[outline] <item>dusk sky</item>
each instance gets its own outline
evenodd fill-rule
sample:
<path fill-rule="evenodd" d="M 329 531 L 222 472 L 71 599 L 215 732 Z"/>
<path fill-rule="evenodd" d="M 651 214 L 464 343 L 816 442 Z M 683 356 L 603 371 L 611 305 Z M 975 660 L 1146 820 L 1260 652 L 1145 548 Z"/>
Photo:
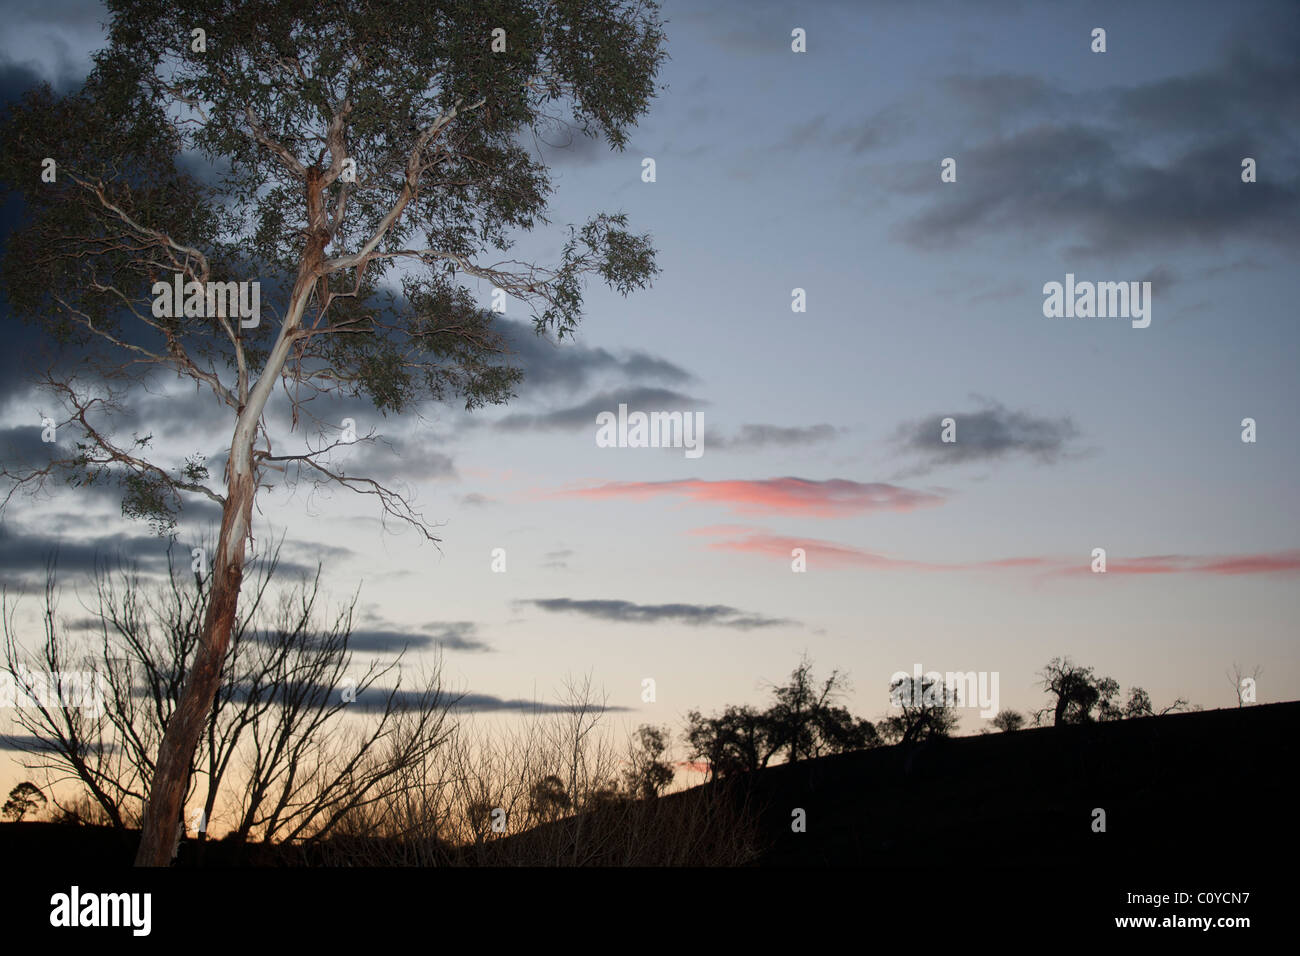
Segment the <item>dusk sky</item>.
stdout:
<path fill-rule="evenodd" d="M 680 725 L 686 711 L 761 700 L 808 653 L 820 675 L 839 667 L 853 682 L 848 708 L 873 720 L 887 713 L 890 675 L 911 670 L 998 672 L 1001 707 L 1029 712 L 1047 703 L 1035 672 L 1062 654 L 1149 693 L 1158 709 L 1181 696 L 1208 709 L 1237 703 L 1225 669 L 1260 665 L 1259 702 L 1293 700 L 1300 677 L 1300 466 L 1296 247 L 1300 239 L 1300 7 L 1290 3 L 666 3 L 666 85 L 622 152 L 558 131 L 536 147 L 557 172 L 550 224 L 521 239 L 518 258 L 556 259 L 566 223 L 624 210 L 634 231 L 652 233 L 662 271 L 651 288 L 624 298 L 593 282 L 576 342 L 538 339 L 520 301 L 502 316 L 527 377 L 510 405 L 469 413 L 451 404 L 386 419 L 357 401 L 316 402 L 315 414 L 383 437 L 334 461 L 405 488 L 442 540 L 438 548 L 381 516 L 371 498 L 304 485 L 261 492 L 255 514 L 260 542 L 284 534 L 286 561 L 323 570 L 335 603 L 359 588 L 358 662 L 409 641 L 416 656 L 442 644 L 445 676 L 475 710 L 505 714 L 555 696 L 567 674 L 591 674 L 622 722 Z M 38 500 L 15 498 L 0 522 L 0 574 L 35 642 L 46 553 L 58 546 L 66 608 L 78 615 L 95 556 L 125 555 L 148 571 L 165 566 L 167 542 L 120 515 L 119 496 L 66 490 Z M 96 3 L 10 2 L 0 46 L 0 95 L 8 102 L 41 79 L 67 90 L 83 79 L 103 35 Z M 219 463 L 229 445 L 228 411 L 181 380 L 159 377 L 154 394 L 133 393 L 118 434 L 152 433 L 160 457 L 179 462 L 196 451 Z M 39 336 L 5 314 L 8 344 L 0 353 L 0 458 L 40 447 L 40 420 L 54 405 L 23 379 L 40 363 Z M 629 410 L 702 412 L 704 450 L 598 447 L 596 415 Z M 1150 281 L 1150 322 L 1044 316 L 1045 283 Z M 213 506 L 188 511 L 177 533 L 183 551 L 216 532 Z M 291 430 L 281 393 L 266 418 L 278 448 L 293 449 L 316 435 Z M 986 721 L 967 707 L 958 733 L 977 733 Z M 1093 549 L 1106 549 L 1107 573 L 1092 573 Z M 956 182 L 941 182 L 941 161 L 956 159 Z M 1095 27 L 1106 29 L 1106 53 L 1090 51 Z M 1257 182 L 1242 182 L 1243 158 L 1257 161 Z M 807 572 L 791 571 L 793 548 L 806 550 Z M 791 51 L 793 29 L 806 30 L 807 52 Z M 5 234 L 21 210 L 11 201 L 2 209 Z M 1242 442 L 1243 418 L 1256 421 L 1257 441 Z M 941 442 L 941 420 L 951 417 L 957 441 Z M 806 312 L 792 312 L 793 289 L 806 291 Z M 642 702 L 643 679 L 655 680 L 656 702 Z M 495 548 L 505 549 L 506 572 L 492 571 Z M 655 182 L 642 181 L 643 159 L 655 160 Z M 0 787 L 21 771 L 5 762 Z"/>

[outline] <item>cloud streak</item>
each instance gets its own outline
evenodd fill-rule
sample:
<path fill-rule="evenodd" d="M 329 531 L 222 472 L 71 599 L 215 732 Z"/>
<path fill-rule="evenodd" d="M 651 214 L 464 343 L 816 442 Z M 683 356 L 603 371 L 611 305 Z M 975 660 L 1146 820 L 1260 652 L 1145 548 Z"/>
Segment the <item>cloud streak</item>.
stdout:
<path fill-rule="evenodd" d="M 709 626 L 745 630 L 798 624 L 791 619 L 768 617 L 743 611 L 726 605 L 703 605 L 683 603 L 644 605 L 622 600 L 576 600 L 565 598 L 519 600 L 518 605 L 532 606 L 551 612 L 575 613 L 601 620 L 638 624 L 677 623 L 692 626 Z"/>
<path fill-rule="evenodd" d="M 845 479 L 811 480 L 794 477 L 783 477 L 760 480 L 718 480 L 685 479 L 654 482 L 613 482 L 590 488 L 558 492 L 558 496 L 596 500 L 616 498 L 651 498 L 663 496 L 683 497 L 694 503 L 720 505 L 738 514 L 782 514 L 829 518 L 864 512 L 906 512 L 943 503 L 946 499 L 940 494 L 909 489 L 886 483 L 861 483 Z"/>
<path fill-rule="evenodd" d="M 831 425 L 823 423 L 818 425 L 789 427 L 766 424 L 745 424 L 735 436 L 728 438 L 719 436 L 710 439 L 713 447 L 747 451 L 770 447 L 784 448 L 805 446 L 834 439 L 838 429 Z"/>
<path fill-rule="evenodd" d="M 657 411 L 694 411 L 710 403 L 672 390 L 652 387 L 637 387 L 598 394 L 577 405 L 536 414 L 516 413 L 506 416 L 494 424 L 496 428 L 509 432 L 541 431 L 590 427 L 595 434 L 597 414 L 604 411 L 616 413 L 620 404 L 627 404 L 630 410 Z"/>
<path fill-rule="evenodd" d="M 1091 553 L 1074 560 L 1045 556 L 1029 556 L 954 563 L 932 562 L 890 556 L 845 544 L 813 538 L 772 534 L 762 530 L 732 526 L 712 526 L 695 529 L 693 535 L 716 538 L 706 546 L 711 550 L 753 554 L 789 561 L 794 549 L 803 549 L 810 567 L 853 568 L 886 571 L 896 570 L 916 572 L 1007 571 L 1036 571 L 1053 576 L 1074 577 L 1093 574 Z M 1230 555 L 1168 555 L 1109 559 L 1106 574 L 1121 576 L 1179 574 L 1222 576 L 1293 574 L 1300 572 L 1300 549 Z"/>

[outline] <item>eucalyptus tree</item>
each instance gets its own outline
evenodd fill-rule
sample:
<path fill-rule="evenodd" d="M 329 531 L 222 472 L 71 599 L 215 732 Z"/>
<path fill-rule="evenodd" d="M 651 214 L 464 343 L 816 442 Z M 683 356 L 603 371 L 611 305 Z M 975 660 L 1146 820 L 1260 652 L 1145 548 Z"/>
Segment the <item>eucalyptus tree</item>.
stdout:
<path fill-rule="evenodd" d="M 195 658 L 159 748 L 137 864 L 166 865 L 191 759 L 217 688 L 241 587 L 255 497 L 273 472 L 288 472 L 374 496 L 382 510 L 437 538 L 406 498 L 371 477 L 344 473 L 327 453 L 362 439 L 312 415 L 311 399 L 327 394 L 365 401 L 383 414 L 408 412 L 428 400 L 463 400 L 467 409 L 508 401 L 520 376 L 469 281 L 525 304 L 538 330 L 570 334 L 582 317 L 586 283 L 598 278 L 623 295 L 646 286 L 658 270 L 649 236 L 630 231 L 623 214 L 602 212 L 565 230 L 553 261 L 521 261 L 508 252 L 524 233 L 545 225 L 552 175 L 530 148 L 530 137 L 563 122 L 620 148 L 656 93 L 666 38 L 654 0 L 107 0 L 109 35 L 83 88 L 61 97 L 44 87 L 26 96 L 4 119 L 0 179 L 21 194 L 28 215 L 7 246 L 2 270 L 13 309 L 78 356 L 43 378 L 62 409 L 50 426 L 73 431 L 76 443 L 27 468 L 5 465 L 10 496 L 60 477 L 78 485 L 120 482 L 124 512 L 170 528 L 186 500 L 207 499 L 222 509 L 210 597 Z M 231 441 L 222 475 L 211 475 L 202 457 L 168 462 L 143 437 L 119 438 L 111 422 L 160 371 L 188 379 L 223 410 Z M 299 446 L 267 419 L 278 402 L 288 411 Z"/>

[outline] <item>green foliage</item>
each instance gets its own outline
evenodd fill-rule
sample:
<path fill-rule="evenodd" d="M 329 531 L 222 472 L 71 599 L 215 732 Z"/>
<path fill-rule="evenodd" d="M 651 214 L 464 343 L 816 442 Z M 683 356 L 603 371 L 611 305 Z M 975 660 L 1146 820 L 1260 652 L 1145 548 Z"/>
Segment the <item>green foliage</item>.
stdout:
<path fill-rule="evenodd" d="M 585 284 L 594 276 L 624 296 L 647 285 L 658 271 L 650 238 L 630 231 L 622 213 L 595 213 L 585 224 L 570 224 L 558 262 L 520 263 L 508 254 L 521 235 L 545 224 L 551 174 L 527 148 L 533 133 L 568 123 L 622 150 L 632 125 L 647 111 L 666 52 L 657 4 L 650 0 L 233 0 L 108 0 L 109 36 L 84 87 L 64 97 L 37 88 L 0 118 L 0 183 L 19 192 L 28 214 L 7 246 L 0 272 L 14 311 L 81 357 L 101 377 L 135 378 L 156 367 L 189 375 L 239 414 L 250 382 L 265 372 L 283 378 L 295 407 L 319 391 L 366 400 L 382 413 L 402 413 L 425 401 L 463 400 L 466 409 L 507 402 L 520 380 L 492 314 L 479 308 L 471 289 L 490 283 L 527 305 L 537 329 L 565 337 L 581 322 Z M 254 328 L 229 328 L 210 317 L 153 317 L 153 285 L 183 271 L 190 279 L 261 282 L 263 320 Z M 95 469 L 130 472 L 123 511 L 167 527 L 175 492 L 208 479 L 190 464 L 150 471 L 121 454 L 92 454 L 73 482 L 101 480 Z M 267 369 L 294 288 L 311 297 L 285 366 Z M 46 156 L 58 161 L 56 183 L 42 183 L 39 172 Z M 355 183 L 340 175 L 344 157 L 356 162 Z M 505 30 L 505 51 L 492 52 L 493 30 Z M 194 28 L 205 30 L 206 51 L 192 49 Z"/>

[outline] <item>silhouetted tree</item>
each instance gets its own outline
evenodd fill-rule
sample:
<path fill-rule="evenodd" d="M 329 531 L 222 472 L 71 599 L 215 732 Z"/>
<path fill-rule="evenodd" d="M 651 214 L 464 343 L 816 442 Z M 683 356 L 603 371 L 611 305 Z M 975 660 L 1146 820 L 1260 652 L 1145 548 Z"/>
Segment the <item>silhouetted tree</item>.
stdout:
<path fill-rule="evenodd" d="M 1246 674 L 1238 663 L 1234 662 L 1232 672 L 1228 675 L 1233 687 L 1238 707 L 1243 707 L 1247 702 L 1245 698 L 1245 680 L 1249 679 L 1253 684 L 1257 683 L 1262 668 L 1257 664 L 1250 673 Z"/>
<path fill-rule="evenodd" d="M 1102 701 L 1109 701 L 1118 691 L 1118 684 L 1111 678 L 1096 678 L 1093 668 L 1076 665 L 1067 657 L 1051 659 L 1040 674 L 1043 688 L 1055 700 L 1047 707 L 1035 712 L 1035 722 L 1040 724 L 1049 713 L 1054 726 L 1089 723 L 1094 719 L 1093 712 Z"/>
<path fill-rule="evenodd" d="M 1129 719 L 1163 715 L 1192 709 L 1185 698 L 1179 697 L 1173 703 L 1158 710 L 1154 708 L 1149 693 L 1139 686 L 1130 687 L 1128 699 L 1124 705 L 1120 706 L 1111 703 L 1109 699 L 1103 700 L 1099 706 L 1099 719 L 1106 720 Z"/>
<path fill-rule="evenodd" d="M 993 727 L 1002 732 L 1012 732 L 1022 729 L 1025 723 L 1025 717 L 1017 711 L 1005 709 L 998 712 L 990 721 Z"/>
<path fill-rule="evenodd" d="M 556 819 L 571 808 L 572 803 L 564 782 L 558 776 L 548 775 L 538 779 L 531 789 L 530 794 L 529 812 L 537 818 L 548 822 Z"/>
<path fill-rule="evenodd" d="M 473 801 L 467 806 L 465 818 L 475 844 L 480 845 L 486 840 L 488 835 L 492 830 L 492 815 L 494 808 L 490 801 Z"/>
<path fill-rule="evenodd" d="M 665 758 L 669 746 L 670 736 L 669 729 L 646 724 L 639 727 L 634 735 L 630 749 L 629 761 L 630 765 L 624 776 L 626 789 L 630 797 L 642 799 L 656 799 L 666 787 L 671 784 L 675 774 L 671 761 Z"/>
<path fill-rule="evenodd" d="M 688 711 L 685 737 L 692 759 L 704 759 L 709 767 L 709 776 L 716 778 L 739 772 L 753 772 L 765 767 L 781 745 L 781 740 L 776 734 L 768 715 L 749 705 L 730 705 L 718 716 L 706 717 L 697 711 Z"/>
<path fill-rule="evenodd" d="M 51 791 L 51 801 L 54 806 L 49 815 L 51 822 L 64 825 L 105 827 L 115 825 L 102 805 L 80 793 L 66 802 L 62 801 Z"/>
<path fill-rule="evenodd" d="M 804 656 L 786 684 L 771 687 L 775 702 L 764 712 L 750 706 L 729 706 L 719 715 L 707 718 L 695 710 L 688 713 L 685 737 L 693 758 L 706 760 L 713 778 L 739 772 L 752 772 L 764 768 L 774 756 L 784 751 L 789 762 L 873 747 L 881 742 L 876 728 L 870 721 L 854 717 L 847 709 L 833 702 L 849 691 L 849 684 L 837 670 L 821 683 L 814 679 L 811 662 Z"/>
<path fill-rule="evenodd" d="M 786 751 L 788 761 L 792 763 L 826 754 L 864 749 L 878 743 L 876 728 L 868 721 L 855 718 L 844 708 L 834 702 L 850 691 L 847 679 L 836 669 L 820 684 L 813 676 L 811 661 L 805 656 L 792 673 L 788 683 L 773 688 L 775 703 L 764 713 L 775 749 Z"/>
<path fill-rule="evenodd" d="M 270 587 L 278 567 L 278 548 L 256 564 L 223 666 L 221 682 L 188 774 L 186 799 L 198 791 L 205 821 L 212 821 L 232 764 L 237 767 L 240 789 L 232 790 L 237 839 L 320 841 L 345 814 L 403 787 L 403 774 L 444 742 L 452 698 L 442 693 L 435 673 L 418 686 L 402 690 L 403 655 L 359 669 L 343 694 L 344 676 L 351 668 L 352 604 L 326 620 L 318 605 L 320 576 L 294 583 L 274 601 Z M 0 668 L 19 687 L 54 684 L 58 675 L 76 671 L 92 677 L 93 701 L 41 702 L 16 710 L 16 720 L 31 740 L 19 743 L 26 766 L 56 778 L 77 780 L 114 826 L 123 829 L 138 820 L 153 772 L 156 750 L 174 710 L 199 640 L 210 589 L 206 581 L 187 580 L 188 567 L 180 570 L 169 554 L 168 576 L 154 587 L 146 587 L 137 572 L 124 568 L 116 578 L 101 569 L 96 573 L 95 635 L 73 642 L 58 609 L 54 567 L 47 568 L 42 647 L 32 654 L 21 647 L 11 602 L 2 605 L 4 642 Z M 382 692 L 375 682 L 392 676 L 395 686 Z M 356 721 L 345 718 L 373 700 Z"/>
<path fill-rule="evenodd" d="M 30 782 L 25 781 L 16 785 L 10 792 L 7 800 L 0 810 L 0 814 L 10 818 L 15 822 L 20 822 L 26 814 L 39 812 L 48 802 L 38 786 Z"/>
<path fill-rule="evenodd" d="M 940 681 L 926 677 L 917 678 L 909 676 L 895 679 L 890 686 L 891 702 L 900 708 L 900 712 L 886 717 L 879 724 L 880 737 L 886 741 L 906 746 L 929 739 L 949 736 L 960 720 L 955 707 L 955 695 Z"/>
<path fill-rule="evenodd" d="M 42 462 L 5 462 L 0 470 L 16 487 L 36 491 L 49 479 L 121 484 L 124 512 L 169 527 L 184 500 L 206 499 L 223 509 L 209 601 L 196 653 L 155 762 L 137 864 L 167 865 L 194 753 L 218 689 L 237 611 L 257 495 L 276 471 L 372 496 L 390 514 L 436 542 L 432 528 L 401 494 L 330 460 L 330 450 L 364 440 L 312 416 L 313 398 L 330 393 L 399 414 L 428 399 L 464 401 L 467 408 L 506 402 L 521 374 L 502 359 L 505 342 L 467 280 L 500 290 L 529 311 L 537 329 L 571 333 L 582 318 L 585 283 L 597 277 L 622 295 L 646 286 L 657 271 L 649 238 L 629 232 L 623 214 L 599 214 L 569 229 L 553 262 L 526 262 L 507 253 L 521 235 L 545 223 L 552 176 L 525 144 L 567 117 L 620 150 L 655 92 L 665 33 L 654 0 L 529 1 L 487 4 L 476 0 L 309 3 L 107 0 L 108 39 L 84 85 L 61 97 L 45 86 L 8 110 L 0 134 L 0 180 L 22 195 L 25 217 L 4 249 L 4 288 L 13 313 L 48 330 L 50 339 L 80 349 L 75 374 L 50 373 L 44 382 L 60 406 L 58 428 L 77 435 Z M 169 461 L 149 449 L 150 438 L 120 437 L 108 418 L 131 388 L 144 389 L 160 374 L 177 374 L 204 391 L 228 416 L 230 442 L 223 475 L 211 476 L 201 456 Z M 265 286 L 260 323 L 217 309 L 214 291 Z M 293 428 L 313 430 L 295 446 L 286 434 L 274 435 L 274 395 L 283 395 Z M 185 284 L 185 303 L 164 308 L 173 277 Z M 58 161 L 54 183 L 39 176 L 47 156 Z M 201 23 L 208 49 L 190 32 Z"/>
<path fill-rule="evenodd" d="M 1035 712 L 1035 723 L 1041 723 L 1048 714 L 1052 715 L 1053 725 L 1083 724 L 1098 721 L 1111 721 L 1167 714 L 1189 709 L 1188 701 L 1181 697 L 1158 711 L 1154 709 L 1150 696 L 1142 687 L 1130 687 L 1128 699 L 1122 704 L 1116 699 L 1120 689 L 1117 681 L 1109 677 L 1096 678 L 1093 669 L 1076 665 L 1068 658 L 1052 658 L 1041 673 L 1043 688 L 1056 699 L 1050 706 Z"/>

